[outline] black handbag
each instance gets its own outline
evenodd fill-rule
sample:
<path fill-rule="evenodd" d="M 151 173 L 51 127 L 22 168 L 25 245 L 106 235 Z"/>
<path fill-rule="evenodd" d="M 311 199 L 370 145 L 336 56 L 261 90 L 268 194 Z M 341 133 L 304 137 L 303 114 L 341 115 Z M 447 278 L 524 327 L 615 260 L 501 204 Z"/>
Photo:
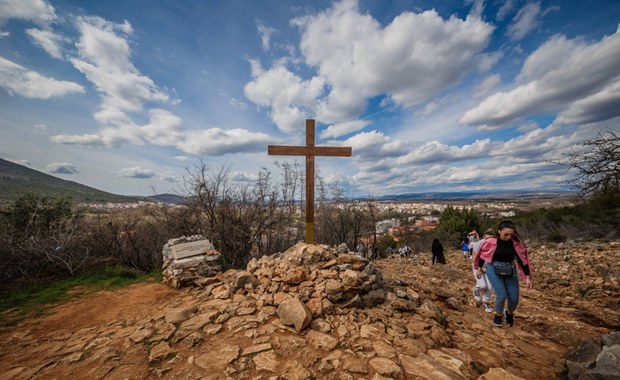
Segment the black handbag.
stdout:
<path fill-rule="evenodd" d="M 506 266 L 499 266 L 495 265 L 494 268 L 495 274 L 499 276 L 507 277 L 511 277 L 513 274 L 513 269 L 512 265 Z"/>

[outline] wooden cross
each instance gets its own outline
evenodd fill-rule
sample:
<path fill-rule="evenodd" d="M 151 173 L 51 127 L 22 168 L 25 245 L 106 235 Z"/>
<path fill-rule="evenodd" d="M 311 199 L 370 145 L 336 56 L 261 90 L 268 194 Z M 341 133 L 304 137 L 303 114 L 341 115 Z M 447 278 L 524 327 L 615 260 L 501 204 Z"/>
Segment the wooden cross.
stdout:
<path fill-rule="evenodd" d="M 306 244 L 314 244 L 314 185 L 315 169 L 314 160 L 315 156 L 329 156 L 348 157 L 352 156 L 352 147 L 337 147 L 315 146 L 315 120 L 311 119 L 306 119 L 306 146 L 284 146 L 268 145 L 268 155 L 285 155 L 306 156 L 306 205 L 305 209 L 306 229 Z"/>

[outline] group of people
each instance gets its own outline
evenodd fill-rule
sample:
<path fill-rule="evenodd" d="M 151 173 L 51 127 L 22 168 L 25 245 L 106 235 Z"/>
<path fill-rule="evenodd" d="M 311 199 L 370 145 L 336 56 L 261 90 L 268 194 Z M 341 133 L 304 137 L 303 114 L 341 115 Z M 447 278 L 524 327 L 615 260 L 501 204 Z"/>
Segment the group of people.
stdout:
<path fill-rule="evenodd" d="M 518 305 L 520 296 L 520 279 L 529 290 L 532 286 L 531 275 L 532 271 L 528 248 L 519 235 L 513 223 L 509 221 L 501 221 L 496 230 L 490 229 L 485 232 L 481 240 L 476 231 L 472 231 L 462 242 L 461 247 L 464 257 L 472 259 L 472 271 L 476 282 L 472 292 L 477 304 L 483 307 L 488 314 L 494 312 L 493 325 L 501 327 L 504 323 L 512 327 L 514 323 L 514 313 Z M 432 264 L 438 263 L 446 264 L 443 246 L 438 239 L 434 239 L 431 249 L 432 253 Z M 495 292 L 494 309 L 489 306 L 493 290 Z"/>

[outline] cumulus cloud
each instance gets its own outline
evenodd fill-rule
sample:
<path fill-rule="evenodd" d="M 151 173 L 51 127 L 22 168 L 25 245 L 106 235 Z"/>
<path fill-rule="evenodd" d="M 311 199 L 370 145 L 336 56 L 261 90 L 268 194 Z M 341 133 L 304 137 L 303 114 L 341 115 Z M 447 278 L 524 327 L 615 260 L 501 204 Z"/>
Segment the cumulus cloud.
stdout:
<path fill-rule="evenodd" d="M 178 183 L 179 181 L 179 179 L 175 176 L 169 173 L 162 173 L 159 175 L 159 179 L 166 182 L 173 183 Z"/>
<path fill-rule="evenodd" d="M 488 43 L 494 27 L 476 17 L 469 17 L 463 20 L 453 16 L 444 21 L 434 10 L 421 13 L 403 12 L 384 28 L 371 15 L 359 13 L 357 1 L 344 0 L 334 4 L 332 8 L 318 14 L 295 19 L 292 24 L 298 26 L 302 32 L 300 47 L 305 65 L 316 70 L 316 75 L 306 81 L 281 64 L 264 71 L 256 61 L 252 61 L 253 80 L 245 86 L 246 97 L 261 107 L 270 107 L 272 120 L 282 131 L 300 130 L 304 117 L 315 114 L 322 122 L 334 124 L 355 120 L 364 111 L 367 99 L 385 93 L 395 105 L 407 107 L 422 104 L 458 82 L 465 73 L 477 67 L 477 63 Z"/>
<path fill-rule="evenodd" d="M 330 142 L 342 146 L 348 146 L 352 147 L 354 158 L 360 161 L 375 160 L 378 158 L 388 158 L 401 156 L 408 151 L 407 141 L 399 140 L 393 140 L 389 137 L 378 131 L 372 131 L 368 132 L 362 132 L 351 137 L 341 142 Z"/>
<path fill-rule="evenodd" d="M 335 124 L 328 126 L 325 130 L 320 133 L 320 138 L 324 139 L 329 137 L 335 138 L 360 130 L 372 123 L 368 120 L 355 120 L 342 123 Z"/>
<path fill-rule="evenodd" d="M 50 30 L 42 29 L 31 28 L 26 30 L 27 34 L 28 34 L 35 44 L 41 47 L 51 56 L 58 59 L 62 58 L 61 45 L 66 39 Z"/>
<path fill-rule="evenodd" d="M 244 129 L 227 129 L 213 128 L 201 130 L 183 130 L 182 125 L 182 119 L 176 115 L 164 109 L 152 109 L 148 111 L 149 121 L 143 125 L 138 125 L 124 113 L 112 108 L 103 110 L 96 115 L 97 120 L 108 123 L 111 127 L 104 128 L 97 134 L 71 135 L 62 134 L 50 137 L 51 141 L 58 143 L 72 145 L 80 145 L 86 147 L 119 147 L 124 143 L 138 145 L 151 144 L 174 147 L 189 154 L 216 156 L 225 154 L 262 151 L 268 143 L 273 143 L 277 139 L 266 134 L 254 132 Z M 187 160 L 186 156 L 178 156 L 177 160 Z"/>
<path fill-rule="evenodd" d="M 618 115 L 616 110 L 620 109 L 617 93 L 620 76 L 620 28 L 614 34 L 605 37 L 599 42 L 588 43 L 580 39 L 570 40 L 563 36 L 555 36 L 541 46 L 527 58 L 517 79 L 520 84 L 511 91 L 495 93 L 484 100 L 476 107 L 466 112 L 459 120 L 462 124 L 477 125 L 485 125 L 489 128 L 497 128 L 525 116 L 563 111 L 560 121 L 586 122 L 603 120 Z M 557 59 L 558 55 L 564 58 Z"/>
<path fill-rule="evenodd" d="M 258 181 L 259 177 L 258 173 L 253 173 L 238 171 L 233 171 L 231 174 L 230 179 L 234 182 L 250 183 L 254 183 Z"/>
<path fill-rule="evenodd" d="M 176 147 L 181 150 L 188 153 L 199 155 L 217 156 L 229 153 L 243 153 L 264 151 L 269 143 L 273 143 L 275 139 L 268 135 L 237 128 L 224 130 L 219 128 L 212 128 L 210 129 L 195 131 L 188 131 L 183 135 L 183 139 L 177 142 Z"/>
<path fill-rule="evenodd" d="M 138 167 L 132 167 L 128 168 L 124 168 L 115 173 L 120 176 L 125 177 L 140 179 L 145 179 L 152 178 L 157 175 L 155 172 L 149 169 L 145 169 Z"/>
<path fill-rule="evenodd" d="M 46 170 L 50 173 L 59 174 L 65 174 L 70 175 L 79 173 L 79 171 L 73 164 L 64 162 L 59 163 L 55 162 L 46 166 Z"/>
<path fill-rule="evenodd" d="M 283 66 L 276 66 L 268 70 L 263 70 L 257 62 L 252 61 L 254 80 L 244 86 L 245 96 L 260 107 L 271 107 L 271 118 L 281 131 L 292 132 L 302 130 L 305 125 L 304 121 L 310 111 L 315 104 L 315 99 L 321 95 L 323 91 L 324 83 L 322 79 L 317 77 L 308 80 L 304 80 Z"/>
<path fill-rule="evenodd" d="M 555 124 L 544 128 L 538 128 L 532 123 L 523 134 L 505 141 L 496 141 L 486 138 L 477 140 L 469 144 L 451 145 L 433 141 L 423 144 L 406 141 L 401 142 L 409 149 L 400 151 L 397 157 L 376 157 L 370 160 L 353 157 L 359 161 L 359 170 L 352 178 L 358 187 L 380 189 L 383 195 L 388 190 L 396 192 L 416 186 L 418 191 L 444 189 L 458 190 L 463 189 L 503 189 L 536 188 L 545 184 L 561 183 L 567 176 L 566 168 L 549 162 L 578 147 L 580 143 L 596 134 L 594 129 L 569 128 Z M 382 150 L 382 141 L 380 134 L 360 134 L 348 142 L 362 141 L 366 144 L 357 144 L 356 156 L 370 150 Z"/>
<path fill-rule="evenodd" d="M 150 101 L 159 102 L 166 102 L 170 99 L 167 94 L 158 88 L 150 78 L 141 74 L 130 61 L 130 48 L 126 37 L 132 33 L 132 28 L 129 22 L 119 23 L 110 22 L 95 16 L 81 16 L 76 21 L 80 34 L 79 40 L 76 44 L 79 56 L 70 60 L 74 67 L 85 75 L 88 80 L 93 83 L 103 98 L 102 108 L 114 108 L 125 111 L 137 112 L 142 110 L 145 103 Z"/>
<path fill-rule="evenodd" d="M 12 95 L 17 94 L 27 98 L 42 99 L 48 99 L 54 97 L 60 97 L 72 93 L 84 93 L 85 91 L 82 86 L 74 82 L 58 80 L 51 78 L 45 77 L 36 72 L 27 69 L 0 56 L 0 86 Z"/>
<path fill-rule="evenodd" d="M 54 7 L 45 0 L 2 0 L 0 3 L 0 26 L 4 25 L 9 19 L 19 19 L 31 21 L 40 25 L 47 25 L 56 19 Z"/>

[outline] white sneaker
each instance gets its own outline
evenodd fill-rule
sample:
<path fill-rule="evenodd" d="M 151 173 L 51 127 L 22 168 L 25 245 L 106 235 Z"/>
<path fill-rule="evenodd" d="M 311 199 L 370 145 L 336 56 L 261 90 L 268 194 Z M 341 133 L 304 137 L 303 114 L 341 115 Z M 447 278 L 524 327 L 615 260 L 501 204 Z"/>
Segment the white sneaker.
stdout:
<path fill-rule="evenodd" d="M 482 305 L 486 313 L 491 313 L 493 310 L 485 303 L 482 304 Z"/>

